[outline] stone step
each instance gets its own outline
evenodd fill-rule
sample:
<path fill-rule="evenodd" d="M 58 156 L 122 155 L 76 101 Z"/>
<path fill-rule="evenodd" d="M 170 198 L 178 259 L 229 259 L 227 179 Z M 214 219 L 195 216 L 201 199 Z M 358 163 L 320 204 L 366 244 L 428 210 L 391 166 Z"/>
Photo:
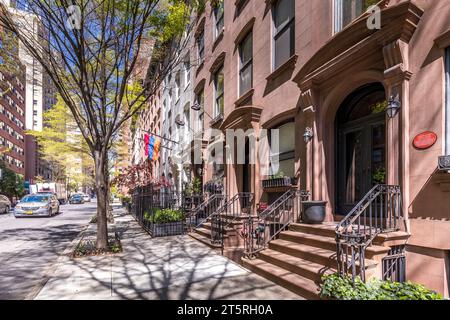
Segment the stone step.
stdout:
<path fill-rule="evenodd" d="M 295 223 L 291 223 L 289 229 L 291 231 L 300 232 L 308 234 L 311 234 L 335 238 L 335 229 L 337 224 L 333 223 L 327 224 L 319 224 L 315 225 L 309 224 Z"/>
<path fill-rule="evenodd" d="M 212 239 L 211 238 L 211 230 L 204 228 L 198 228 L 194 229 L 194 232 L 206 238 Z"/>
<path fill-rule="evenodd" d="M 318 283 L 321 281 L 321 277 L 324 275 L 332 274 L 336 272 L 336 270 L 317 263 L 299 258 L 277 251 L 267 249 L 259 253 L 258 258 L 262 260 L 280 267 L 289 271 L 297 274 Z"/>
<path fill-rule="evenodd" d="M 253 259 L 253 260 L 242 258 L 242 263 L 245 267 L 259 275 L 297 294 L 306 299 L 319 300 L 319 286 L 313 281 L 303 277 L 295 273 L 260 259 Z"/>
<path fill-rule="evenodd" d="M 314 225 L 310 224 L 292 223 L 289 228 L 290 231 L 299 232 L 309 234 L 317 235 L 325 237 L 336 238 L 335 229 L 338 223 L 327 223 Z M 404 244 L 410 235 L 406 232 L 400 231 L 394 231 L 377 235 L 373 241 L 373 244 L 379 246 L 385 246 L 400 245 Z"/>
<path fill-rule="evenodd" d="M 193 232 L 187 234 L 189 235 L 189 236 L 198 241 L 213 249 L 216 249 L 220 250 L 221 248 L 221 246 L 216 244 L 212 244 L 211 241 L 211 239 L 203 236 L 197 233 Z"/>
<path fill-rule="evenodd" d="M 325 266 L 330 268 L 337 269 L 337 257 L 336 250 L 329 250 L 310 246 L 280 239 L 278 239 L 269 243 L 269 249 L 281 252 L 299 258 L 314 262 Z M 365 264 L 366 270 L 369 269 L 376 268 L 379 262 L 369 259 L 365 259 Z"/>
<path fill-rule="evenodd" d="M 310 234 L 293 231 L 285 231 L 280 233 L 280 239 L 289 241 L 310 246 L 329 250 L 336 251 L 336 243 L 335 238 L 327 237 L 314 234 Z M 383 246 L 373 245 L 366 248 L 366 258 L 375 260 L 380 261 L 389 252 L 390 248 Z"/>

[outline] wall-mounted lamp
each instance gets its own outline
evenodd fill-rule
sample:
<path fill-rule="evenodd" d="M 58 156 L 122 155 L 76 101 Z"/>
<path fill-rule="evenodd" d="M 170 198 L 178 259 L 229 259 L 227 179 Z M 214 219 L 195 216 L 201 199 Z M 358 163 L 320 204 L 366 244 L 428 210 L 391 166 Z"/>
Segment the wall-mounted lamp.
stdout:
<path fill-rule="evenodd" d="M 202 106 L 197 102 L 195 102 L 191 107 L 191 109 L 196 111 L 200 111 Z"/>
<path fill-rule="evenodd" d="M 386 109 L 386 112 L 389 119 L 393 119 L 398 113 L 401 107 L 401 102 L 397 99 L 399 98 L 394 98 L 392 95 L 388 101 L 388 105 Z"/>
<path fill-rule="evenodd" d="M 311 141 L 314 135 L 312 128 L 308 127 L 305 130 L 304 135 L 303 133 L 304 141 L 307 143 Z"/>

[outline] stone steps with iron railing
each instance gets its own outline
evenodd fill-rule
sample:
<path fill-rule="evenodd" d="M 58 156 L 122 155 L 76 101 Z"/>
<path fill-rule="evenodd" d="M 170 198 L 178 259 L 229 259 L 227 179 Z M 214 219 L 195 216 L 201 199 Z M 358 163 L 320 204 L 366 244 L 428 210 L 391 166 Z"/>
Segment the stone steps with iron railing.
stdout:
<path fill-rule="evenodd" d="M 354 281 L 358 276 L 362 281 L 366 281 L 369 277 L 365 274 L 365 268 L 356 268 L 357 265 L 364 263 L 368 248 L 380 241 L 381 235 L 387 238 L 390 233 L 394 233 L 396 238 L 401 238 L 400 223 L 402 220 L 402 196 L 400 187 L 392 185 L 376 185 L 366 194 L 335 228 L 336 241 L 337 247 L 338 272 L 342 274 L 351 274 Z M 390 259 L 390 264 L 400 263 L 403 270 L 396 270 L 394 274 L 390 274 L 391 267 L 386 268 L 384 263 L 380 275 L 383 279 L 393 279 L 398 278 L 403 280 L 405 278 L 404 251 L 406 240 L 395 248 L 396 254 L 387 256 L 382 259 Z M 401 239 L 396 240 L 401 242 Z"/>

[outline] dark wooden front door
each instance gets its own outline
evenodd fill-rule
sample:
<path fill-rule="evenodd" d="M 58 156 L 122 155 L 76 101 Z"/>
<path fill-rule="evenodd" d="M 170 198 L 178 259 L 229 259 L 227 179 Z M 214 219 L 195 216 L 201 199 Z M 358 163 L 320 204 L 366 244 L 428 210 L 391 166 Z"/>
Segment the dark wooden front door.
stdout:
<path fill-rule="evenodd" d="M 337 117 L 337 144 L 336 148 L 337 160 L 337 181 L 336 185 L 337 193 L 337 199 L 336 214 L 345 216 L 376 184 L 385 184 L 386 168 L 386 142 L 385 113 L 383 109 L 384 90 L 369 87 L 359 91 L 353 101 L 353 105 L 343 107 L 342 114 Z"/>

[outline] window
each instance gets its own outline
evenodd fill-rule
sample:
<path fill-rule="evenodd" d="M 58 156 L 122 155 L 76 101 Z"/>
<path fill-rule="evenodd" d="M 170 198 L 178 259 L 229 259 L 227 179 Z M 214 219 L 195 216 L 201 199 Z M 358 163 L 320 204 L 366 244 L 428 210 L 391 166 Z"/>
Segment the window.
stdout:
<path fill-rule="evenodd" d="M 214 77 L 215 97 L 214 113 L 214 117 L 216 117 L 224 113 L 224 81 L 223 66 L 215 73 Z"/>
<path fill-rule="evenodd" d="M 204 109 L 204 90 L 202 90 L 196 94 L 195 102 L 200 106 L 200 110 L 198 112 L 198 119 L 199 120 L 195 121 L 195 133 L 202 131 L 203 131 Z"/>
<path fill-rule="evenodd" d="M 224 27 L 224 1 L 222 0 L 218 0 L 216 4 L 215 3 L 214 12 L 215 28 L 214 37 L 215 39 L 220 35 Z"/>
<path fill-rule="evenodd" d="M 445 77 L 446 81 L 445 85 L 446 87 L 446 103 L 445 101 L 446 109 L 445 113 L 446 119 L 446 155 L 450 155 L 450 47 L 448 47 L 445 52 L 445 65 L 446 73 Z"/>
<path fill-rule="evenodd" d="M 295 122 L 289 122 L 274 128 L 279 130 L 278 141 L 274 141 L 275 137 L 271 133 L 270 137 L 271 151 L 271 175 L 277 175 L 291 177 L 295 177 Z M 278 143 L 279 149 L 280 150 L 276 150 L 275 143 Z M 279 166 L 274 165 L 278 157 Z"/>
<path fill-rule="evenodd" d="M 286 62 L 290 57 L 294 55 L 295 49 L 295 0 L 279 0 L 275 2 L 273 10 L 274 30 L 274 69 L 276 69 Z"/>
<path fill-rule="evenodd" d="M 252 33 L 249 33 L 241 43 L 240 42 L 239 49 L 240 66 L 239 77 L 239 92 L 240 96 L 241 96 L 251 89 L 253 85 L 253 58 L 252 37 Z"/>
<path fill-rule="evenodd" d="M 180 97 L 180 73 L 178 72 L 175 77 L 175 101 L 177 102 Z"/>
<path fill-rule="evenodd" d="M 334 33 L 339 32 L 368 9 L 372 5 L 376 4 L 379 1 L 369 0 L 334 0 Z"/>
<path fill-rule="evenodd" d="M 184 63 L 184 67 L 185 83 L 185 88 L 187 88 L 190 83 L 191 79 L 191 74 L 190 69 L 191 71 L 191 66 L 189 58 L 190 57 L 189 52 L 185 59 Z"/>
<path fill-rule="evenodd" d="M 197 41 L 197 47 L 199 63 L 200 65 L 203 61 L 204 63 L 205 45 L 204 40 L 205 42 L 204 35 L 204 30 L 202 30 L 201 34 L 198 36 Z"/>

